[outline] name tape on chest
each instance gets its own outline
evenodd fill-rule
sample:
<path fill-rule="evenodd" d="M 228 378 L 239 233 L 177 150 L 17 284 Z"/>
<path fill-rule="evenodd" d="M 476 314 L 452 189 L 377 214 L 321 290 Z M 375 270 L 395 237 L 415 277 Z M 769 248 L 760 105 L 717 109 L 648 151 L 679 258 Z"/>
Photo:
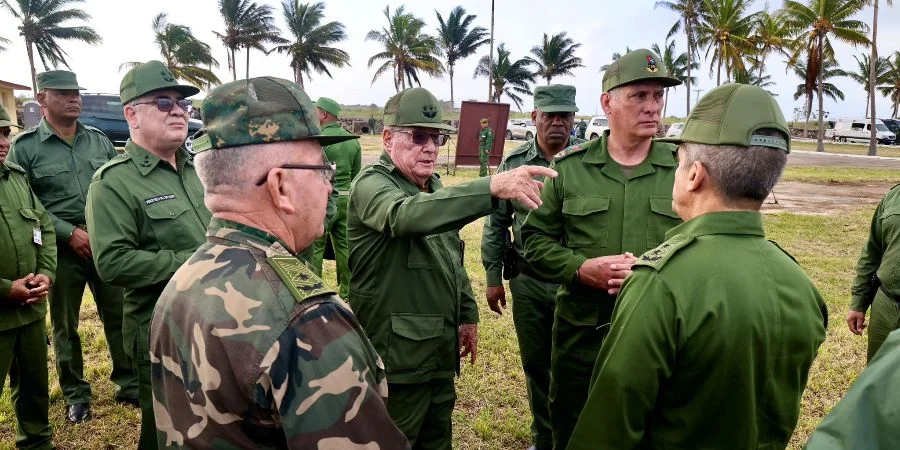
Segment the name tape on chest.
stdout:
<path fill-rule="evenodd" d="M 145 205 L 151 205 L 159 202 L 168 200 L 172 200 L 176 198 L 175 194 L 167 194 L 165 195 L 161 195 L 149 198 L 145 200 Z"/>

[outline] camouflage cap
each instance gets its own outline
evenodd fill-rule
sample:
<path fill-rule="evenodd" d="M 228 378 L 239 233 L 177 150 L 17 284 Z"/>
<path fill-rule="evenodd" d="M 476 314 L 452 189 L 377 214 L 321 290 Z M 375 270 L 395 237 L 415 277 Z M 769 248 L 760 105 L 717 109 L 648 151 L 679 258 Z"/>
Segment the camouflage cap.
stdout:
<path fill-rule="evenodd" d="M 180 92 L 185 98 L 197 94 L 200 90 L 194 86 L 178 84 L 172 72 L 160 61 L 153 60 L 140 64 L 127 72 L 120 83 L 120 99 L 123 104 L 127 104 L 134 99 L 155 91 L 169 89 Z"/>
<path fill-rule="evenodd" d="M 39 92 L 46 89 L 65 90 L 85 90 L 85 88 L 79 86 L 74 72 L 63 70 L 54 70 L 40 73 L 35 76 L 36 80 L 36 86 Z"/>
<path fill-rule="evenodd" d="M 18 125 L 13 121 L 5 110 L 1 105 L 0 107 L 0 128 L 9 127 L 14 127 L 22 129 L 22 127 Z"/>
<path fill-rule="evenodd" d="M 338 116 L 341 110 L 341 109 L 337 102 L 329 98 L 324 97 L 320 97 L 317 101 L 315 105 L 316 107 L 333 115 Z"/>
<path fill-rule="evenodd" d="M 658 55 L 647 49 L 639 49 L 627 53 L 611 64 L 605 72 L 602 81 L 603 92 L 608 92 L 617 87 L 641 81 L 659 81 L 665 88 L 682 84 L 680 80 L 670 77 L 665 66 L 661 64 L 661 60 Z"/>
<path fill-rule="evenodd" d="M 410 88 L 402 91 L 389 99 L 385 106 L 384 113 L 384 125 L 389 126 L 398 126 L 432 128 L 450 131 L 456 131 L 454 127 L 442 123 L 442 112 L 439 102 L 429 91 L 423 88 Z"/>
<path fill-rule="evenodd" d="M 712 145 L 732 145 L 745 147 L 760 146 L 779 149 L 789 153 L 790 143 L 790 133 L 787 123 L 779 106 L 772 95 L 757 86 L 741 84 L 726 84 L 711 90 L 701 98 L 690 113 L 680 137 L 659 139 L 658 141 L 676 143 L 689 142 Z M 773 129 L 783 133 L 783 137 L 754 134 L 760 129 Z"/>
<path fill-rule="evenodd" d="M 204 126 L 193 141 L 192 146 L 194 152 L 248 145 L 314 139 L 324 146 L 358 138 L 358 136 L 322 136 L 311 100 L 296 83 L 275 77 L 259 77 L 227 83 L 212 90 L 202 103 L 202 115 L 205 119 Z"/>
<path fill-rule="evenodd" d="M 549 113 L 556 112 L 577 112 L 578 110 L 575 101 L 576 87 L 568 85 L 555 84 L 553 85 L 539 86 L 534 89 L 534 107 L 540 111 Z"/>

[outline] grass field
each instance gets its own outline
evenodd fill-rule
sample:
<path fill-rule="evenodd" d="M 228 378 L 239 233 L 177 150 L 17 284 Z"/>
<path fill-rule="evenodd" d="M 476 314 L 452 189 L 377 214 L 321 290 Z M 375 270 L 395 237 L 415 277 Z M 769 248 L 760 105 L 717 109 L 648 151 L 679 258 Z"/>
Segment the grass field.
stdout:
<path fill-rule="evenodd" d="M 786 213 L 765 215 L 768 236 L 795 256 L 826 298 L 830 316 L 827 338 L 812 369 L 807 389 L 803 397 L 801 417 L 790 448 L 799 448 L 827 412 L 842 396 L 863 367 L 865 358 L 865 338 L 854 336 L 847 330 L 843 319 L 848 303 L 853 266 L 866 235 L 873 207 L 866 206 L 839 216 L 809 216 Z M 523 449 L 529 445 L 529 414 L 513 325 L 510 311 L 501 316 L 492 313 L 484 302 L 485 280 L 479 252 L 483 220 L 478 220 L 462 229 L 462 236 L 467 243 L 466 264 L 475 294 L 480 303 L 479 358 L 474 366 L 465 365 L 457 382 L 458 404 L 453 417 L 456 449 Z M 112 401 L 113 385 L 108 379 L 110 365 L 101 328 L 91 296 L 87 292 L 82 310 L 81 332 L 84 345 L 86 374 L 94 389 L 94 420 L 74 426 L 64 420 L 64 405 L 54 372 L 51 368 L 51 416 L 56 432 L 56 442 L 60 449 L 110 449 L 135 447 L 138 433 L 139 415 L 137 410 L 117 405 Z M 0 448 L 11 448 L 14 438 L 14 417 L 7 388 L 0 400 Z M 841 173 L 819 176 L 804 170 L 788 170 L 787 177 L 808 177 L 809 181 L 842 182 Z M 451 185 L 475 178 L 477 171 L 463 168 L 454 176 L 442 175 L 445 184 Z M 882 180 L 886 173 L 861 171 L 852 173 L 852 181 Z M 325 280 L 334 280 L 333 264 L 327 261 Z"/>

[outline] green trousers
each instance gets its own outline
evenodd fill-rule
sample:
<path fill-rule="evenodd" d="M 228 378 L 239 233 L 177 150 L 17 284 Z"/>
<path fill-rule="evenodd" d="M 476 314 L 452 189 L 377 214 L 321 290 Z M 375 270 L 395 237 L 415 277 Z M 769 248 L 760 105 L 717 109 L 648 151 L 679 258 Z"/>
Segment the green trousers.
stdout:
<path fill-rule="evenodd" d="M 348 260 L 349 254 L 347 240 L 347 209 L 349 197 L 343 194 L 336 200 L 336 210 L 331 222 L 326 224 L 325 235 L 314 242 L 314 256 L 310 262 L 317 275 L 322 276 L 324 251 L 326 246 L 325 237 L 329 238 L 334 251 L 339 292 L 340 297 L 345 300 L 349 300 L 349 284 L 350 274 L 348 266 Z"/>
<path fill-rule="evenodd" d="M 149 343 L 139 338 L 134 345 L 134 351 L 133 366 L 138 379 L 138 396 L 141 413 L 141 423 L 138 450 L 155 450 L 158 448 L 155 422 L 155 416 L 153 410 L 153 400 L 151 380 L 151 366 L 149 354 Z"/>
<path fill-rule="evenodd" d="M 872 360 L 874 356 L 881 347 L 888 335 L 893 331 L 900 328 L 900 303 L 887 297 L 884 292 L 879 289 L 874 299 L 870 312 L 870 320 L 868 328 L 868 340 L 867 363 Z"/>
<path fill-rule="evenodd" d="M 112 362 L 111 380 L 118 386 L 116 397 L 122 399 L 137 398 L 137 381 L 130 359 L 124 350 L 122 326 L 123 316 L 123 289 L 104 282 L 100 279 L 92 260 L 79 257 L 66 242 L 58 242 L 58 260 L 57 277 L 51 289 L 49 306 L 53 337 L 53 345 L 60 386 L 68 405 L 89 403 L 91 399 L 91 387 L 84 377 L 81 339 L 78 331 L 80 310 L 86 284 L 91 290 L 103 328 Z"/>
<path fill-rule="evenodd" d="M 452 446 L 452 413 L 455 405 L 456 395 L 453 379 L 437 379 L 426 383 L 410 384 L 389 383 L 387 409 L 397 427 L 404 433 L 410 443 L 412 450 L 450 450 Z"/>
<path fill-rule="evenodd" d="M 532 444 L 539 448 L 551 448 L 553 442 L 550 422 L 549 401 L 552 333 L 555 297 L 559 285 L 539 281 L 521 273 L 509 281 L 509 285 L 512 297 L 512 306 L 513 320 L 517 336 L 526 384 L 529 404 L 532 416 L 531 430 Z"/>
<path fill-rule="evenodd" d="M 489 153 L 490 149 L 479 149 L 480 161 L 480 169 L 479 176 L 482 177 L 489 175 Z"/>
<path fill-rule="evenodd" d="M 10 380 L 11 397 L 17 421 L 16 447 L 20 449 L 53 449 L 52 438 L 53 432 L 49 420 L 49 376 L 47 368 L 47 337 L 44 320 L 39 320 L 8 330 L 0 331 L 0 395 L 8 373 Z"/>

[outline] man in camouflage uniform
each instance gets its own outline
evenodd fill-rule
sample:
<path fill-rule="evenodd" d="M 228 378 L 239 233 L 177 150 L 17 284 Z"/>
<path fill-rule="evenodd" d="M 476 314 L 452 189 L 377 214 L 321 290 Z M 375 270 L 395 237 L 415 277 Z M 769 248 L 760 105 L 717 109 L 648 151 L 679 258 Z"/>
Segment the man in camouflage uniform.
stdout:
<path fill-rule="evenodd" d="M 24 169 L 6 159 L 11 145 L 9 139 L 11 127 L 19 128 L 0 106 L 0 256 L 0 361 L 0 391 L 9 374 L 9 383 L 17 424 L 15 446 L 20 449 L 53 449 L 52 438 L 53 432 L 49 420 L 49 376 L 47 368 L 47 336 L 45 326 L 47 311 L 46 297 L 52 283 L 56 267 L 56 240 L 50 216 L 30 189 Z"/>
<path fill-rule="evenodd" d="M 376 128 L 377 122 L 373 115 L 368 120 L 369 133 L 370 135 L 374 135 L 376 131 Z"/>
<path fill-rule="evenodd" d="M 384 402 L 388 390 L 383 364 L 347 305 L 295 256 L 321 235 L 333 170 L 319 145 L 332 145 L 358 138 L 351 135 L 328 136 L 320 133 L 310 100 L 297 84 L 283 79 L 265 77 L 231 82 L 213 90 L 203 103 L 204 135 L 194 141 L 198 170 L 213 217 L 205 242 L 171 279 L 155 308 L 150 337 L 155 410 L 160 448 L 350 448 L 397 449 L 409 447 L 403 435 L 391 421 Z"/>
<path fill-rule="evenodd" d="M 517 336 L 532 417 L 531 432 L 533 444 L 537 450 L 553 448 L 548 405 L 548 397 L 550 382 L 550 360 L 553 314 L 558 284 L 544 282 L 532 277 L 524 258 L 521 229 L 529 210 L 518 203 L 504 201 L 485 221 L 481 250 L 487 281 L 487 301 L 490 309 L 500 314 L 507 303 L 502 280 L 504 261 L 512 275 L 508 276 L 513 302 L 513 319 Z M 570 137 L 568 132 L 572 127 L 576 110 L 575 87 L 564 85 L 537 86 L 534 92 L 534 109 L 531 116 L 536 127 L 537 137 L 513 150 L 498 166 L 497 174 L 524 165 L 549 166 L 554 156 L 569 145 L 580 144 L 585 140 Z M 514 240 L 508 236 L 511 226 Z"/>
<path fill-rule="evenodd" d="M 69 71 L 57 70 L 37 74 L 38 100 L 46 113 L 37 128 L 17 136 L 9 157 L 25 169 L 35 193 L 49 212 L 58 240 L 58 262 L 57 277 L 50 293 L 50 311 L 56 367 L 60 386 L 68 406 L 66 417 L 75 424 L 90 418 L 91 385 L 84 379 L 81 339 L 78 330 L 80 309 L 86 284 L 90 288 L 104 331 L 112 362 L 111 380 L 117 385 L 116 400 L 137 406 L 137 380 L 130 360 L 123 347 L 122 325 L 123 290 L 100 279 L 92 259 L 84 212 L 87 192 L 94 171 L 117 155 L 115 148 L 101 130 L 80 124 L 81 98 L 75 74 Z"/>
<path fill-rule="evenodd" d="M 335 166 L 335 177 L 332 188 L 338 193 L 333 217 L 326 224 L 325 235 L 314 243 L 315 252 L 312 262 L 313 269 L 318 276 L 322 277 L 322 267 L 326 244 L 326 238 L 330 241 L 334 254 L 340 298 L 349 299 L 349 284 L 348 253 L 346 234 L 346 215 L 351 183 L 361 169 L 361 149 L 357 139 L 350 139 L 343 142 L 325 146 L 324 150 L 329 162 Z M 338 120 L 340 106 L 332 99 L 322 97 L 315 103 L 319 126 L 323 136 L 354 136 L 343 128 Z"/>
<path fill-rule="evenodd" d="M 664 103 L 664 89 L 681 83 L 670 77 L 665 68 L 656 64 L 659 58 L 647 49 L 629 52 L 610 66 L 603 76 L 602 106 L 610 122 L 610 130 L 598 139 L 571 147 L 556 156 L 553 166 L 560 176 L 547 182 L 541 193 L 543 205 L 530 213 L 522 227 L 526 259 L 540 279 L 561 284 L 556 300 L 551 361 L 550 414 L 555 448 L 565 448 L 585 400 L 596 356 L 606 333 L 618 290 L 628 270 L 611 270 L 612 265 L 634 263 L 634 254 L 640 254 L 660 244 L 667 230 L 681 222 L 671 207 L 671 194 L 676 162 L 673 145 L 654 141 Z"/>
<path fill-rule="evenodd" d="M 479 176 L 483 177 L 489 175 L 489 159 L 494 143 L 494 135 L 489 125 L 489 121 L 486 117 L 480 120 L 482 129 L 479 133 L 479 151 L 480 169 Z"/>
<path fill-rule="evenodd" d="M 200 91 L 193 86 L 179 85 L 164 64 L 158 61 L 150 61 L 132 69 L 124 76 L 120 86 L 120 95 L 131 134 L 124 152 L 97 170 L 93 177 L 87 197 L 86 216 L 92 252 L 98 273 L 103 280 L 125 289 L 123 332 L 125 349 L 132 357 L 139 383 L 139 400 L 142 416 L 139 450 L 155 449 L 157 445 L 150 384 L 149 327 L 154 305 L 169 279 L 203 241 L 211 215 L 204 205 L 203 188 L 194 168 L 193 157 L 183 147 L 191 101 L 184 99 Z"/>

